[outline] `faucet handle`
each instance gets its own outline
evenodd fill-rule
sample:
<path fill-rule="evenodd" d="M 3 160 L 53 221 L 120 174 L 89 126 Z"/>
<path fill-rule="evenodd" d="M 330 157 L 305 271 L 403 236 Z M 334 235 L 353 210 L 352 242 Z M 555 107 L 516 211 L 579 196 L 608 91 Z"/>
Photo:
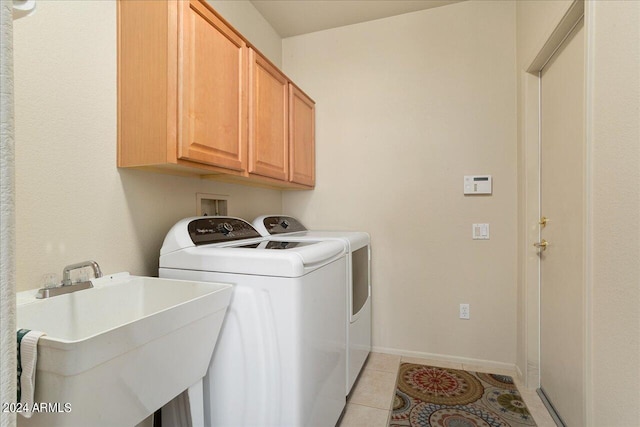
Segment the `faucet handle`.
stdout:
<path fill-rule="evenodd" d="M 85 268 L 82 269 L 81 268 L 77 276 L 77 281 L 80 282 L 85 282 L 90 280 L 90 278 L 88 273 Z"/>
<path fill-rule="evenodd" d="M 58 282 L 57 275 L 54 273 L 48 273 L 43 275 L 42 281 L 44 290 L 45 289 L 50 289 L 56 287 L 60 285 L 60 282 Z"/>

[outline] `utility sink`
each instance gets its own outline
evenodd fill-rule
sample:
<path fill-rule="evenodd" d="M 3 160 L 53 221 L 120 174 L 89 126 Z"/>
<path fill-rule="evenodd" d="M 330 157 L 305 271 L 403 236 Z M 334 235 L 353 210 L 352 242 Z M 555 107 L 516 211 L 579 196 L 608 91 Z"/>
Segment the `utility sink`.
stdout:
<path fill-rule="evenodd" d="M 45 299 L 35 299 L 35 290 L 18 293 L 17 327 L 46 332 L 39 342 L 34 403 L 59 403 L 60 412 L 35 414 L 29 419 L 18 416 L 18 426 L 135 426 L 183 391 L 198 386 L 206 373 L 232 292 L 232 285 L 131 276 L 127 273 L 119 273 L 92 280 L 93 288 Z M 71 404 L 71 411 L 64 413 L 65 403 Z"/>

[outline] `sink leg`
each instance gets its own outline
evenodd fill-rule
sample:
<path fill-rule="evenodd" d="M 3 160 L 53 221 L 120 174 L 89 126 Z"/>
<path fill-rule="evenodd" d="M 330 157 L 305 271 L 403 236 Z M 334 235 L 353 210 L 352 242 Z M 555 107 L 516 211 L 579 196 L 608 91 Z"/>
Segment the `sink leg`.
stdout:
<path fill-rule="evenodd" d="M 203 385 L 202 378 L 200 380 L 187 389 L 187 394 L 188 392 L 190 415 L 191 414 L 192 427 L 204 427 L 204 416 Z"/>
<path fill-rule="evenodd" d="M 162 425 L 172 427 L 204 427 L 203 385 L 202 378 L 185 391 L 178 395 L 172 400 L 162 407 Z"/>

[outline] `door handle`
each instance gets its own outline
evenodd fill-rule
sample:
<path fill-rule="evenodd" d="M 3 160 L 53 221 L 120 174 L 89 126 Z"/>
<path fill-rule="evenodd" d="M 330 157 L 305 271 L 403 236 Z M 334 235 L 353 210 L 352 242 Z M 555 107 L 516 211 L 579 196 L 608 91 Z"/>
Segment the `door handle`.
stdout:
<path fill-rule="evenodd" d="M 543 251 L 545 250 L 549 243 L 546 240 L 542 239 L 541 241 L 533 244 L 533 246 L 542 250 Z"/>

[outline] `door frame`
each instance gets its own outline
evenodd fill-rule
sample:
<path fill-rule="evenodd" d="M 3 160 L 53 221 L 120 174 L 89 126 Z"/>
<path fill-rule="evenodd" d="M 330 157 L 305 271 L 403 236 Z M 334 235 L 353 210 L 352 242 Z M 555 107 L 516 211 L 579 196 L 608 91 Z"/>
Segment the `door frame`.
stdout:
<path fill-rule="evenodd" d="M 522 168 L 520 185 L 522 208 L 520 215 L 520 275 L 523 285 L 522 296 L 523 324 L 520 330 L 523 335 L 522 342 L 526 365 L 517 367 L 518 375 L 528 389 L 539 388 L 540 384 L 540 260 L 532 244 L 540 240 L 539 222 L 541 198 L 540 190 L 541 108 L 541 71 L 581 19 L 584 17 L 585 47 L 585 153 L 585 240 L 584 262 L 585 292 L 584 322 L 585 326 L 584 349 L 585 419 L 588 426 L 592 426 L 591 342 L 592 259 L 592 145 L 591 116 L 593 97 L 593 50 L 594 6 L 591 1 L 573 0 L 564 15 L 542 43 L 527 68 L 519 71 L 519 77 L 522 87 L 521 150 L 519 155 Z"/>

